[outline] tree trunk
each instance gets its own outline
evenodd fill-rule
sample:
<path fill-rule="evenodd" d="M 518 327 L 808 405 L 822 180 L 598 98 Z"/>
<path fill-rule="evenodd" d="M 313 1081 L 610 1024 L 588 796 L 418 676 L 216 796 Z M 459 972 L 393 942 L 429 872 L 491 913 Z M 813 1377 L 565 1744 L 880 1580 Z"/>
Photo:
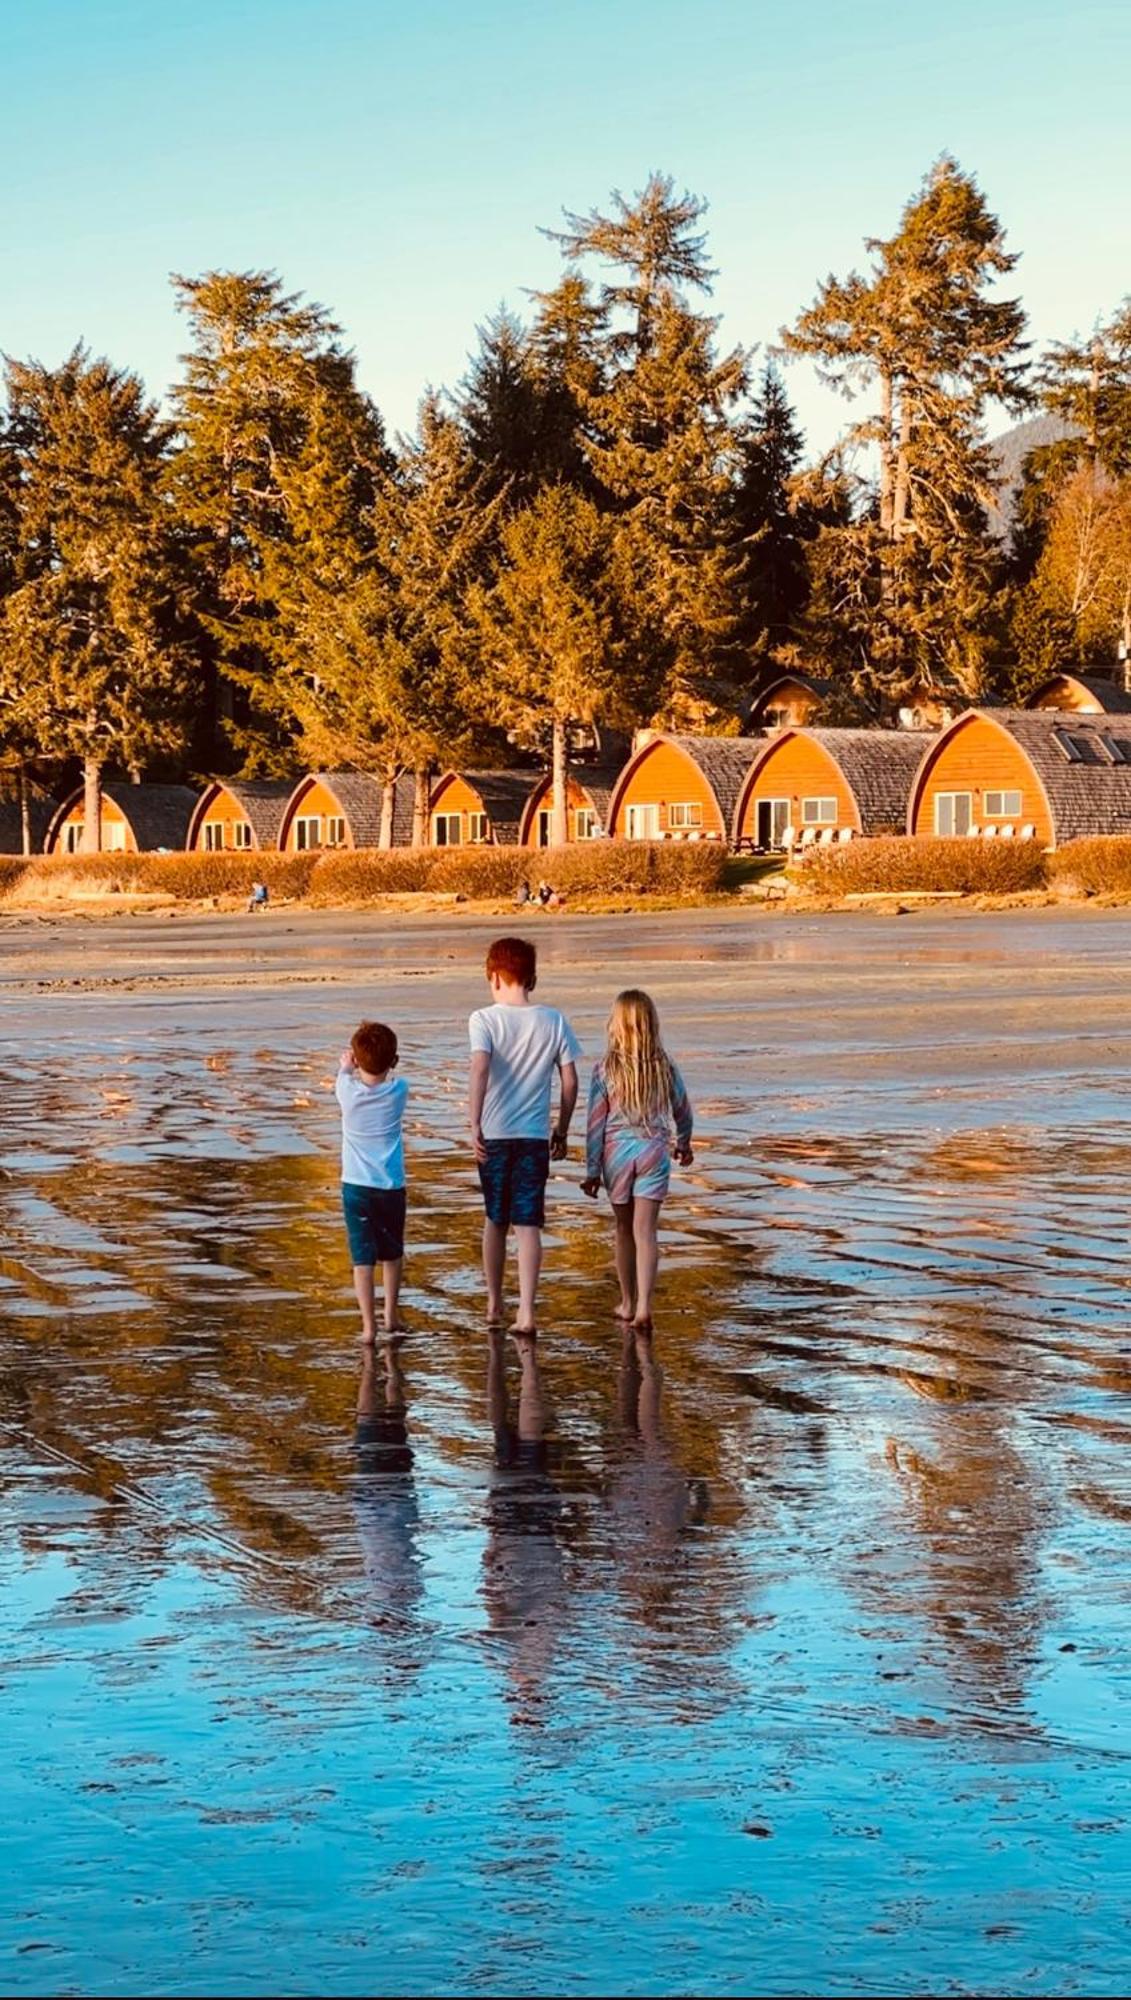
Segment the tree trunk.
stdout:
<path fill-rule="evenodd" d="M 378 849 L 386 851 L 393 846 L 395 794 L 397 775 L 395 770 L 385 775 L 382 786 L 378 836 Z"/>
<path fill-rule="evenodd" d="M 414 849 L 424 848 L 430 845 L 430 819 L 431 775 L 428 767 L 417 767 L 414 772 L 414 791 L 412 845 Z"/>
<path fill-rule="evenodd" d="M 898 539 L 905 531 L 908 524 L 910 508 L 910 475 L 909 450 L 911 438 L 911 409 L 905 388 L 901 400 L 899 445 L 893 496 L 891 530 L 893 539 Z"/>
<path fill-rule="evenodd" d="M 893 499 L 892 456 L 893 387 L 891 375 L 885 369 L 880 375 L 881 403 L 880 472 L 880 522 L 882 533 L 890 536 L 892 529 Z"/>
<path fill-rule="evenodd" d="M 568 844 L 568 785 L 569 779 L 568 724 L 555 715 L 552 726 L 552 773 L 551 844 L 554 848 Z"/>
<path fill-rule="evenodd" d="M 29 794 L 26 769 L 21 765 L 19 772 L 18 789 L 21 829 L 21 847 L 23 855 L 27 857 L 32 854 Z"/>
<path fill-rule="evenodd" d="M 102 760 L 95 756 L 87 756 L 84 761 L 83 772 L 84 795 L 82 852 L 89 854 L 101 852 L 101 813 L 102 797 L 101 778 L 103 766 Z"/>

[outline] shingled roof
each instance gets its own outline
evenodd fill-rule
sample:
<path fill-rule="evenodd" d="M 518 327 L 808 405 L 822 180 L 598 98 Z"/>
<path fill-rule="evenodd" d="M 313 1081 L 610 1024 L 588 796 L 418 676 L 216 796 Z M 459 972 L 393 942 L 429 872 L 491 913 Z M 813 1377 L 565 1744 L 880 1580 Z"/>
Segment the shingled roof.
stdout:
<path fill-rule="evenodd" d="M 795 726 L 759 743 L 759 753 L 736 797 L 731 830 L 732 840 L 738 841 L 749 790 L 766 764 L 793 738 L 812 741 L 824 750 L 838 767 L 855 802 L 864 836 L 903 828 L 906 822 L 909 796 L 927 744 L 938 742 L 937 732 L 874 728 L 829 728 L 818 726 Z"/>
<path fill-rule="evenodd" d="M 720 811 L 725 836 L 731 824 L 737 799 L 745 777 L 758 753 L 766 746 L 763 737 L 723 737 L 678 735 L 657 731 L 642 742 L 618 774 L 610 801 L 610 815 L 614 798 L 618 803 L 631 774 L 657 744 L 667 744 L 683 752 L 699 769 L 713 792 Z"/>
<path fill-rule="evenodd" d="M 283 824 L 290 821 L 292 802 L 297 803 L 300 788 L 319 783 L 334 797 L 347 821 L 354 845 L 359 848 L 377 848 L 380 836 L 381 810 L 384 788 L 380 779 L 369 774 L 351 771 L 320 771 L 307 774 L 290 788 L 275 841 L 282 836 Z M 412 835 L 413 782 L 410 775 L 401 773 L 394 783 L 392 842 L 394 846 L 410 846 Z"/>
<path fill-rule="evenodd" d="M 479 795 L 489 820 L 494 841 L 500 845 L 518 845 L 524 808 L 532 788 L 540 776 L 534 770 L 502 769 L 481 771 L 471 770 L 446 772 L 437 784 L 436 791 L 446 778 L 459 777 Z"/>
<path fill-rule="evenodd" d="M 189 787 L 180 785 L 136 784 L 112 779 L 102 785 L 102 795 L 118 807 L 129 825 L 139 852 L 184 849 L 189 825 L 196 802 L 196 793 Z M 84 789 L 79 785 L 55 810 L 48 827 L 45 845 L 49 850 L 62 825 L 75 807 L 84 804 Z"/>
<path fill-rule="evenodd" d="M 1030 696 L 1027 707 L 1035 707 L 1058 682 L 1071 681 L 1083 688 L 1096 702 L 1100 711 L 1108 714 L 1131 715 L 1131 693 L 1117 683 L 1099 675 L 1066 668 L 1049 677 Z M 1066 712 L 1080 713 L 1074 710 Z"/>
<path fill-rule="evenodd" d="M 1054 710 L 969 709 L 930 743 L 911 795 L 908 823 L 930 758 L 973 716 L 996 725 L 1013 738 L 1028 760 L 1047 797 L 1055 846 L 1078 837 L 1131 833 L 1131 724 L 1102 715 Z"/>
<path fill-rule="evenodd" d="M 21 809 L 17 801 L 3 798 L 0 802 L 0 855 L 23 855 L 23 829 Z M 41 852 L 47 831 L 55 810 L 54 802 L 28 798 L 28 812 L 31 852 Z"/>
<path fill-rule="evenodd" d="M 292 781 L 224 779 L 211 782 L 198 798 L 186 839 L 186 845 L 193 841 L 204 818 L 220 792 L 226 791 L 241 808 L 252 830 L 255 845 L 259 850 L 277 848 L 286 804 L 295 789 Z"/>

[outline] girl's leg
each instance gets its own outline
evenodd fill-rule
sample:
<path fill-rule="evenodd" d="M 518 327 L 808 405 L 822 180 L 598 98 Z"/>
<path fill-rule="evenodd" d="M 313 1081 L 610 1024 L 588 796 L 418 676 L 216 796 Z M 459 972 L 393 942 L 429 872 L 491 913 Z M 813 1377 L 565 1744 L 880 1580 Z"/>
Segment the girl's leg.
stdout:
<path fill-rule="evenodd" d="M 658 1263 L 658 1220 L 661 1204 L 660 1200 L 639 1196 L 635 1198 L 633 1212 L 633 1230 L 637 1278 L 635 1325 L 651 1325 L 653 1299 Z"/>
<path fill-rule="evenodd" d="M 374 1287 L 375 1266 L 371 1265 L 354 1265 L 353 1272 L 355 1292 L 361 1315 L 362 1327 L 361 1341 L 368 1346 L 372 1346 L 376 1338 Z"/>
<path fill-rule="evenodd" d="M 634 1317 L 636 1303 L 637 1267 L 634 1233 L 633 1200 L 613 1204 L 615 1226 L 614 1247 L 615 1266 L 621 1295 L 615 1315 L 628 1321 Z"/>
<path fill-rule="evenodd" d="M 383 1261 L 382 1268 L 384 1309 L 383 1313 L 384 1329 L 386 1334 L 403 1331 L 398 1309 L 403 1259 Z"/>

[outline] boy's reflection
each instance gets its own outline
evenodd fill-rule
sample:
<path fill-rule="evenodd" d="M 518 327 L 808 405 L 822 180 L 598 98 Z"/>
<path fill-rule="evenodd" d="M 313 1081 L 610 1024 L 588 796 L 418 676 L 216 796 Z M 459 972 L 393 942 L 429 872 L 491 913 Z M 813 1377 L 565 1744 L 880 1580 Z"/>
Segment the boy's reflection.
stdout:
<path fill-rule="evenodd" d="M 422 1595 L 422 1586 L 417 1538 L 419 1515 L 413 1473 L 413 1454 L 407 1435 L 405 1380 L 398 1349 L 391 1345 L 362 1351 L 355 1438 L 356 1472 L 353 1497 L 366 1577 L 371 1589 L 375 1622 L 408 1620 Z"/>
<path fill-rule="evenodd" d="M 514 1338 L 519 1370 L 517 1421 L 512 1423 L 506 1374 L 506 1350 L 500 1336 L 489 1341 L 487 1395 L 495 1449 L 495 1465 L 487 1500 L 487 1537 L 483 1558 L 483 1594 L 492 1630 L 505 1640 L 513 1722 L 523 1725 L 538 1726 L 543 1687 L 564 1622 L 566 1594 L 560 1532 L 562 1505 L 560 1493 L 549 1475 L 543 1391 L 535 1341 L 521 1336 Z"/>

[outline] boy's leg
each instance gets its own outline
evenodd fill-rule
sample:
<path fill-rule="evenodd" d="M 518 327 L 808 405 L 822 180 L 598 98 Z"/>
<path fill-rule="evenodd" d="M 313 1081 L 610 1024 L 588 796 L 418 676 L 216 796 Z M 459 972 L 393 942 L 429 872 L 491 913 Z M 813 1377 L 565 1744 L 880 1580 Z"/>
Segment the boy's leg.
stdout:
<path fill-rule="evenodd" d="M 501 1323 L 503 1318 L 503 1289 L 505 1268 L 507 1232 L 505 1227 L 487 1218 L 484 1223 L 482 1246 L 482 1260 L 487 1297 L 486 1316 L 489 1324 Z"/>
<path fill-rule="evenodd" d="M 399 1298 L 403 1264 L 403 1257 L 382 1262 L 383 1300 L 383 1326 L 386 1334 L 403 1331 L 399 1315 Z"/>
<path fill-rule="evenodd" d="M 658 1263 L 658 1219 L 661 1206 L 660 1200 L 637 1196 L 634 1202 L 633 1227 L 637 1277 L 637 1297 L 634 1323 L 638 1326 L 651 1325 L 652 1306 Z"/>
<path fill-rule="evenodd" d="M 613 1202 L 615 1227 L 614 1244 L 614 1259 L 621 1294 L 615 1316 L 627 1321 L 632 1319 L 635 1313 L 637 1273 L 634 1234 L 634 1202 Z"/>
<path fill-rule="evenodd" d="M 376 1339 L 376 1325 L 374 1287 L 375 1267 L 371 1264 L 353 1266 L 353 1280 L 362 1322 L 362 1343 L 372 1346 Z"/>
<path fill-rule="evenodd" d="M 519 1289 L 519 1304 L 515 1332 L 533 1332 L 536 1328 L 536 1299 L 542 1260 L 542 1235 L 539 1227 L 515 1224 Z"/>

